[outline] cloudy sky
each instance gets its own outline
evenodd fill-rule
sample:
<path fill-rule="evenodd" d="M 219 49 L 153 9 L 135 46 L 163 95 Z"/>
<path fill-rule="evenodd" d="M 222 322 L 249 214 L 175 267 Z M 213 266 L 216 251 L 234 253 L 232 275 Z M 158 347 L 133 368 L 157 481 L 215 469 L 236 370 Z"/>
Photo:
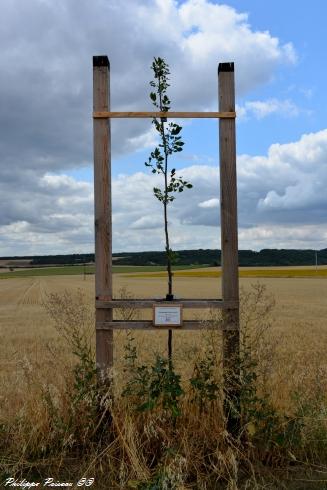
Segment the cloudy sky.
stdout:
<path fill-rule="evenodd" d="M 107 54 L 111 64 L 111 110 L 152 110 L 148 98 L 151 76 L 150 66 L 154 56 L 163 56 L 170 65 L 172 110 L 217 110 L 217 67 L 219 62 L 234 61 L 236 74 L 239 229 L 240 249 L 282 248 L 327 248 L 327 209 L 326 30 L 327 4 L 325 0 L 297 1 L 228 0 L 224 3 L 216 0 L 1 0 L 0 35 L 0 256 L 89 252 L 94 251 L 92 147 L 92 56 Z M 113 251 L 158 250 L 163 248 L 163 214 L 159 203 L 153 198 L 152 187 L 161 183 L 143 165 L 156 143 L 150 120 L 112 120 L 113 228 Z M 184 151 L 172 162 L 178 173 L 194 184 L 194 188 L 185 192 L 170 206 L 169 215 L 172 244 L 175 249 L 220 247 L 217 121 L 183 121 Z"/>

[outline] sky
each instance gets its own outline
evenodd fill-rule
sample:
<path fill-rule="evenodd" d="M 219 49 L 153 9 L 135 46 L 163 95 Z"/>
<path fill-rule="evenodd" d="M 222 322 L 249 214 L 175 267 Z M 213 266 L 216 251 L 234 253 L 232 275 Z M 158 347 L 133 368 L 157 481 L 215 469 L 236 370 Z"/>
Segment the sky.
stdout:
<path fill-rule="evenodd" d="M 239 248 L 257 250 L 265 248 L 306 248 L 321 249 L 327 247 L 327 133 L 326 112 L 327 102 L 326 33 L 327 3 L 323 0 L 300 2 L 296 0 L 228 0 L 224 2 L 213 0 L 36 0 L 0 0 L 0 256 L 94 252 L 92 93 L 92 55 L 107 55 L 110 60 L 111 110 L 152 110 L 149 97 L 152 57 L 162 56 L 171 68 L 169 93 L 174 111 L 217 111 L 217 63 L 231 61 L 235 63 L 237 110 L 237 157 Z M 153 195 L 153 187 L 162 185 L 160 178 L 151 174 L 143 164 L 159 141 L 149 120 L 112 120 L 112 170 L 113 252 L 122 252 L 164 249 L 163 209 Z M 182 120 L 184 151 L 170 161 L 178 174 L 193 184 L 193 188 L 182 193 L 169 207 L 169 226 L 172 249 L 220 248 L 218 125 L 216 120 Z"/>

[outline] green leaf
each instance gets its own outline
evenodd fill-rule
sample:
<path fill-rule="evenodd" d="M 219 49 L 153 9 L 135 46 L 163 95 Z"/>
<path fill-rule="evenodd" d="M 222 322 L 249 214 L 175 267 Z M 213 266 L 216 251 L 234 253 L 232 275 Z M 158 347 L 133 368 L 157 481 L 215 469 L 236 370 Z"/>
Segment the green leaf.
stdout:
<path fill-rule="evenodd" d="M 174 136 L 178 135 L 180 132 L 182 128 L 181 126 L 176 126 L 178 127 L 174 127 L 171 131 L 171 134 Z"/>
<path fill-rule="evenodd" d="M 138 406 L 137 409 L 139 411 L 143 411 L 152 410 L 154 408 L 155 404 L 156 403 L 152 400 L 150 400 Z"/>

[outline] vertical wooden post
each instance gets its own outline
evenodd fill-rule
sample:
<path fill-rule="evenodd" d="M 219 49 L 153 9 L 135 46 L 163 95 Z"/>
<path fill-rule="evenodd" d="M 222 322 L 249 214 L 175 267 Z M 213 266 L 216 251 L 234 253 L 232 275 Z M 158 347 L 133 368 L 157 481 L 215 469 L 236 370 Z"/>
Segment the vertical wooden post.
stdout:
<path fill-rule="evenodd" d="M 237 210 L 236 154 L 235 119 L 219 119 L 220 184 L 221 230 L 222 294 L 223 300 L 239 300 L 238 257 Z M 233 326 L 235 330 L 223 330 L 223 359 L 225 402 L 225 413 L 227 421 L 227 428 L 230 433 L 237 435 L 239 431 L 240 413 L 240 358 L 239 308 L 222 311 L 224 326 Z M 220 63 L 218 69 L 219 111 L 235 111 L 235 96 L 234 63 Z"/>
<path fill-rule="evenodd" d="M 111 205 L 111 172 L 110 119 L 94 119 L 93 123 L 94 139 L 94 199 L 95 221 L 95 287 L 96 299 L 112 300 L 112 228 Z M 105 321 L 112 321 L 112 309 L 104 309 L 96 308 L 96 366 L 103 381 L 108 375 L 108 370 L 113 364 L 113 330 L 100 330 L 98 323 Z M 110 67 L 107 56 L 93 56 L 93 111 L 110 111 L 110 81 L 109 77 Z"/>

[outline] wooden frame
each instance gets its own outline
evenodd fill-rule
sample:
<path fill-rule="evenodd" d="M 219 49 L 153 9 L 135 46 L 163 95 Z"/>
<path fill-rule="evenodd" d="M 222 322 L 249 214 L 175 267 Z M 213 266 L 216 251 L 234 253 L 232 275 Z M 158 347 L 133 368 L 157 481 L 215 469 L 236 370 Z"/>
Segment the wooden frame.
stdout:
<path fill-rule="evenodd" d="M 155 304 L 160 304 L 158 302 L 167 303 L 166 299 L 151 298 L 143 299 L 121 299 L 107 300 L 104 298 L 100 298 L 95 302 L 96 308 L 138 308 L 136 309 L 151 308 Z M 231 301 L 226 301 L 219 299 L 177 299 L 169 302 L 170 305 L 181 304 L 185 308 L 190 308 L 194 309 L 213 308 L 228 309 L 238 308 L 238 301 L 230 300 Z"/>
<path fill-rule="evenodd" d="M 236 112 L 232 111 L 228 112 L 175 112 L 171 111 L 167 112 L 151 112 L 147 111 L 143 112 L 121 112 L 101 111 L 93 112 L 93 119 L 130 118 L 171 118 L 169 119 L 181 118 L 236 118 Z"/>
<path fill-rule="evenodd" d="M 102 377 L 106 377 L 109 368 L 113 367 L 113 329 L 144 329 L 149 330 L 173 327 L 155 327 L 152 321 L 113 321 L 113 308 L 152 308 L 154 303 L 158 304 L 158 299 L 146 299 L 120 300 L 112 298 L 112 236 L 110 122 L 112 118 L 219 118 L 220 197 L 221 225 L 222 299 L 181 299 L 175 301 L 185 308 L 222 308 L 222 321 L 220 325 L 196 320 L 184 320 L 183 325 L 174 328 L 181 330 L 197 330 L 203 328 L 218 328 L 222 330 L 223 338 L 223 362 L 227 425 L 228 430 L 236 434 L 239 421 L 240 404 L 239 381 L 239 345 L 240 341 L 239 320 L 238 240 L 237 233 L 237 210 L 235 108 L 234 63 L 220 63 L 218 69 L 218 84 L 219 112 L 110 112 L 110 66 L 107 56 L 94 56 L 93 61 L 93 114 L 94 136 L 94 179 L 95 201 L 95 253 L 96 271 L 95 275 L 96 303 L 96 358 L 97 368 Z M 230 400 L 234 405 L 234 409 L 230 411 Z"/>
<path fill-rule="evenodd" d="M 110 143 L 111 139 L 110 120 L 106 119 L 94 119 L 93 124 L 94 152 L 94 191 L 95 237 L 95 290 L 96 298 L 103 296 L 112 300 L 112 223 L 111 200 L 111 154 Z M 106 56 L 95 56 L 93 60 L 93 111 L 110 111 L 110 94 L 109 61 Z M 96 333 L 96 360 L 97 368 L 102 377 L 106 377 L 108 369 L 113 363 L 113 330 L 98 329 Z M 111 322 L 113 317 L 112 309 L 96 308 L 96 326 L 104 322 Z"/>
<path fill-rule="evenodd" d="M 140 320 L 120 321 L 116 320 L 111 322 L 97 322 L 96 327 L 96 331 L 126 330 L 147 330 L 151 331 L 166 330 L 181 330 L 185 331 L 198 330 L 215 330 L 225 332 L 229 332 L 237 330 L 237 327 L 230 324 L 223 326 L 223 324 L 219 324 L 214 320 L 183 320 L 183 324 L 179 326 L 174 325 L 168 326 L 155 326 L 152 320 L 146 320 L 138 321 Z"/>

